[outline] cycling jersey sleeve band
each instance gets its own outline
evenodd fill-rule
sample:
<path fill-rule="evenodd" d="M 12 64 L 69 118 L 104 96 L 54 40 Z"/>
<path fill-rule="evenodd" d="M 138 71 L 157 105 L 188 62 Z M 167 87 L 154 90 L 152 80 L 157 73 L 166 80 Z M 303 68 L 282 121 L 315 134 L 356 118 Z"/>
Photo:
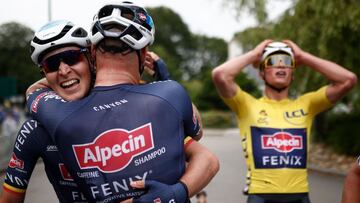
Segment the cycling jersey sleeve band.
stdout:
<path fill-rule="evenodd" d="M 20 189 L 12 186 L 6 183 L 4 183 L 3 186 L 4 190 L 8 191 L 15 194 L 20 195 L 26 192 L 26 190 L 24 189 Z"/>
<path fill-rule="evenodd" d="M 189 136 L 187 136 L 184 140 L 184 146 L 185 150 L 188 146 L 192 145 L 191 144 L 194 140 Z"/>

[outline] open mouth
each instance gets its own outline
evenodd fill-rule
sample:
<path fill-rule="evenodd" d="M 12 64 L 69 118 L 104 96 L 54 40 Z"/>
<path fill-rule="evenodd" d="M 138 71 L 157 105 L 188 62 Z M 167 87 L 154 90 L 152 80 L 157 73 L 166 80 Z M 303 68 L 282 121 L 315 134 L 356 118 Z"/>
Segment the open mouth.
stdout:
<path fill-rule="evenodd" d="M 280 78 L 286 77 L 286 72 L 284 71 L 278 71 L 278 73 L 277 71 L 275 75 L 278 77 L 282 77 Z"/>
<path fill-rule="evenodd" d="M 61 83 L 60 85 L 61 87 L 67 89 L 65 88 L 69 88 L 75 85 L 80 83 L 80 80 L 78 79 L 71 79 L 73 80 L 69 80 Z"/>

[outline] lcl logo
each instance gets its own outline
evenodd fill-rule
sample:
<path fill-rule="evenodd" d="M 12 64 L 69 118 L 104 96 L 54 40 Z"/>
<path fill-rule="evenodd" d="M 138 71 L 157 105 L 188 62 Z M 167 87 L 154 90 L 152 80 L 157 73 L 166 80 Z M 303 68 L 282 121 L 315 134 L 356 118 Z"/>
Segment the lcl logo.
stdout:
<path fill-rule="evenodd" d="M 299 118 L 305 116 L 306 116 L 309 114 L 303 111 L 305 110 L 301 109 L 298 109 L 300 110 L 296 110 L 291 112 L 285 112 L 285 117 L 288 118 Z"/>

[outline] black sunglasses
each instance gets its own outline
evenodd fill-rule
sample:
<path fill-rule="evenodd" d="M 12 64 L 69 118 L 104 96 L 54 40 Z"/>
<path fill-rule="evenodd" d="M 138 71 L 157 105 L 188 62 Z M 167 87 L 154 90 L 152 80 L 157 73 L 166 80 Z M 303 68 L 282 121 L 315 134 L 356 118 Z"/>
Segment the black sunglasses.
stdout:
<path fill-rule="evenodd" d="M 78 63 L 82 60 L 82 54 L 88 51 L 87 49 L 82 49 L 78 50 L 70 50 L 59 53 L 49 57 L 45 60 L 41 62 L 40 67 L 41 68 L 43 69 L 45 73 L 49 73 L 54 72 L 59 70 L 60 63 L 63 62 L 70 66 L 72 66 Z"/>

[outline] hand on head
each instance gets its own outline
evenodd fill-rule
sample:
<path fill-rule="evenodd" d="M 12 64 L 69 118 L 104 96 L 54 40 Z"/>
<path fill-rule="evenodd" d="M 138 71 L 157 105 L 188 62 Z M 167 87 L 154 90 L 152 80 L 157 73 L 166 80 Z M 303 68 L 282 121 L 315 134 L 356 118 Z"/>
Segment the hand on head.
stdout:
<path fill-rule="evenodd" d="M 255 47 L 252 51 L 254 54 L 255 55 L 253 63 L 252 63 L 255 68 L 257 68 L 259 65 L 260 64 L 262 55 L 265 48 L 269 43 L 273 42 L 273 40 L 269 39 L 267 39 L 263 41 Z"/>
<path fill-rule="evenodd" d="M 146 72 L 150 75 L 154 75 L 155 73 L 155 71 L 154 62 L 160 59 L 160 57 L 156 54 L 153 52 L 148 51 L 145 57 L 144 67 Z"/>
<path fill-rule="evenodd" d="M 292 50 L 294 54 L 294 58 L 296 62 L 297 66 L 298 65 L 302 64 L 302 57 L 304 53 L 304 51 L 296 44 L 292 41 L 287 39 L 288 40 L 283 40 L 283 42 L 289 46 Z"/>

